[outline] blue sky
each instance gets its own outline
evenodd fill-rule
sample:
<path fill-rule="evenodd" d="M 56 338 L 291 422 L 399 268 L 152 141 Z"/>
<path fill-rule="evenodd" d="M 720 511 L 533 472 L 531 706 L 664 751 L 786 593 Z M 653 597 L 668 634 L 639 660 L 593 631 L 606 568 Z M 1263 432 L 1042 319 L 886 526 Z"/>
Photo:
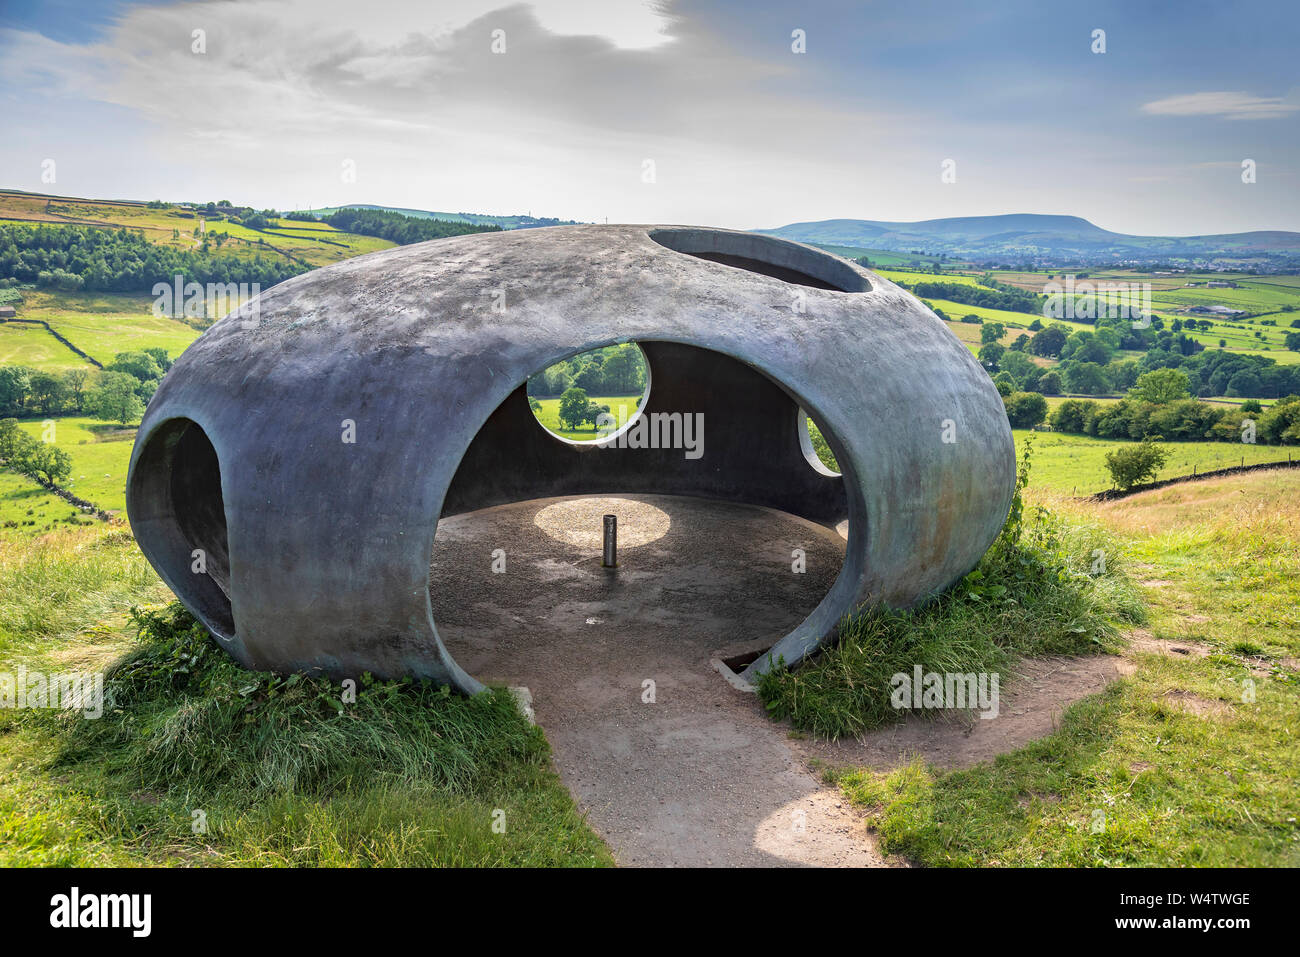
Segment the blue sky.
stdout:
<path fill-rule="evenodd" d="M 1300 27 L 1297 4 L 1119 3 L 733 3 L 554 0 L 506 5 L 488 0 L 276 0 L 166 4 L 2 1 L 0 5 L 0 92 L 10 136 L 0 159 L 0 185 L 76 195 L 232 201 L 279 208 L 359 202 L 459 211 L 526 212 L 595 221 L 690 222 L 745 228 L 835 217 L 901 220 L 1012 212 L 1073 213 L 1120 232 L 1194 234 L 1255 229 L 1300 229 L 1300 83 L 1295 66 Z M 1256 182 L 1242 183 L 1241 163 L 1255 161 Z M 43 161 L 54 160 L 55 183 L 42 182 Z M 1105 30 L 1105 53 L 1092 52 L 1096 29 Z M 806 53 L 791 49 L 796 29 L 806 36 Z M 941 179 L 944 161 L 953 160 L 955 183 Z"/>

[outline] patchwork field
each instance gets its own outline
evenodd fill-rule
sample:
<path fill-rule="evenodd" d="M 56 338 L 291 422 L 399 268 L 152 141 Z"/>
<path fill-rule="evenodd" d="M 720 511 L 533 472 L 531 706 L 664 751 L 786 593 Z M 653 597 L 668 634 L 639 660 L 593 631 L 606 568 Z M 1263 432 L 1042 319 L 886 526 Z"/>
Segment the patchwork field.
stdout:
<path fill-rule="evenodd" d="M 1152 311 L 1168 323 L 1176 319 L 1210 320 L 1213 324 L 1209 330 L 1182 330 L 1208 348 L 1219 348 L 1222 340 L 1227 351 L 1267 356 L 1282 364 L 1300 363 L 1300 352 L 1285 349 L 1285 335 L 1293 329 L 1291 323 L 1300 319 L 1300 276 L 1261 276 L 1227 273 L 1180 274 L 1176 276 L 1161 276 L 1124 270 L 1086 272 L 1079 282 L 1150 285 Z M 919 282 L 935 281 L 979 287 L 983 272 L 933 272 L 926 270 L 879 268 L 873 271 L 892 281 L 913 285 Z M 1041 316 L 970 306 L 944 300 L 929 299 L 933 306 L 942 310 L 953 320 L 972 313 L 987 321 L 997 321 L 1023 328 Z M 995 280 L 1040 294 L 1050 281 L 1063 282 L 1061 270 L 1035 272 L 992 270 Z M 1250 315 L 1238 317 L 1217 317 L 1210 313 L 1190 313 L 1190 307 L 1220 306 L 1242 310 Z M 1208 282 L 1234 282 L 1239 288 L 1210 288 Z M 1064 320 L 1054 320 L 1075 329 L 1089 329 L 1090 325 Z"/>
<path fill-rule="evenodd" d="M 240 257 L 276 254 L 318 266 L 395 245 L 387 240 L 341 232 L 324 223 L 302 223 L 283 221 L 279 227 L 261 231 L 177 205 L 154 209 L 141 202 L 80 199 L 0 190 L 0 221 L 73 225 L 124 227 L 141 230 L 150 242 L 193 250 L 201 245 L 201 237 L 193 235 L 196 229 L 205 230 L 211 236 L 221 233 L 230 238 L 224 250 Z"/>

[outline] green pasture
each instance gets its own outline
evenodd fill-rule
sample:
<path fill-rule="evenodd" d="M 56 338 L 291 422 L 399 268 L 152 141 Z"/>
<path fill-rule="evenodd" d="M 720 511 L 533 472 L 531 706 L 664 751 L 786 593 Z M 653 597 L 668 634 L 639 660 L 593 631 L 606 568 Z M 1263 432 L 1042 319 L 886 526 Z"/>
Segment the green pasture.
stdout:
<path fill-rule="evenodd" d="M 29 478 L 6 470 L 0 470 L 0 537 L 7 540 L 22 539 L 50 531 L 57 527 L 95 521 L 59 497 L 48 491 Z"/>
<path fill-rule="evenodd" d="M 1112 486 L 1104 459 L 1108 452 L 1132 443 L 1122 441 L 1059 433 L 1013 430 L 1017 444 L 1032 435 L 1034 439 L 1034 463 L 1032 479 L 1034 486 L 1082 496 L 1106 490 Z M 1287 460 L 1288 452 L 1296 456 L 1296 449 L 1279 446 L 1217 442 L 1164 442 L 1159 444 L 1170 452 L 1169 459 L 1156 478 L 1165 479 L 1188 474 L 1235 466 Z"/>
<path fill-rule="evenodd" d="M 38 370 L 57 371 L 86 364 L 84 360 L 61 343 L 47 330 L 39 325 L 27 323 L 6 322 L 0 324 L 0 365 L 24 365 Z"/>
<path fill-rule="evenodd" d="M 68 313 L 47 317 L 51 326 L 76 346 L 105 365 L 111 363 L 117 353 L 158 347 L 166 349 L 170 357 L 176 359 L 200 334 L 198 330 L 177 320 L 156 317 L 151 314 L 114 314 L 90 316 Z"/>
<path fill-rule="evenodd" d="M 68 452 L 73 462 L 71 476 L 61 484 L 70 492 L 104 509 L 115 511 L 124 511 L 126 477 L 135 431 L 132 426 L 124 429 L 113 423 L 106 423 L 86 417 L 64 417 L 47 420 L 29 419 L 21 422 L 20 427 L 37 439 L 44 439 L 45 421 L 54 422 L 54 444 Z"/>
<path fill-rule="evenodd" d="M 540 411 L 534 410 L 535 417 L 548 431 L 567 439 L 579 441 L 593 441 L 600 438 L 600 434 L 590 424 L 579 430 L 566 429 L 559 420 L 559 412 L 560 398 L 538 398 L 541 407 Z M 635 412 L 642 395 L 630 395 L 632 396 L 590 397 L 589 400 L 597 405 L 609 405 L 610 413 L 617 419 L 618 427 L 622 427 Z"/>

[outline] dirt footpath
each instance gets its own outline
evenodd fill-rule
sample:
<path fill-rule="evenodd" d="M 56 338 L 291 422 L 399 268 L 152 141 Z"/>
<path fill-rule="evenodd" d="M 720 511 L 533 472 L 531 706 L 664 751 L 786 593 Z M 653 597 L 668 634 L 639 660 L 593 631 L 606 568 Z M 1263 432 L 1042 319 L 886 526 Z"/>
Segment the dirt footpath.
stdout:
<path fill-rule="evenodd" d="M 1115 675 L 1115 658 L 1027 662 L 1025 679 L 1004 690 L 1001 719 L 964 725 L 921 720 L 878 731 L 858 742 L 831 744 L 802 741 L 766 717 L 756 696 L 735 690 L 716 669 L 715 659 L 765 648 L 805 618 L 831 587 L 842 562 L 844 541 L 837 533 L 781 512 L 683 497 L 621 496 L 536 500 L 444 519 L 439 525 L 431 570 L 434 618 L 450 651 L 469 672 L 489 683 L 528 687 L 563 779 L 622 865 L 638 866 L 885 866 L 857 811 L 808 769 L 812 757 L 833 764 L 892 766 L 913 752 L 941 765 L 974 763 L 1050 731 L 1061 707 L 1102 687 Z M 601 515 L 620 515 L 620 569 L 610 572 L 600 567 Z M 806 552 L 806 572 L 792 571 L 792 550 Z"/>

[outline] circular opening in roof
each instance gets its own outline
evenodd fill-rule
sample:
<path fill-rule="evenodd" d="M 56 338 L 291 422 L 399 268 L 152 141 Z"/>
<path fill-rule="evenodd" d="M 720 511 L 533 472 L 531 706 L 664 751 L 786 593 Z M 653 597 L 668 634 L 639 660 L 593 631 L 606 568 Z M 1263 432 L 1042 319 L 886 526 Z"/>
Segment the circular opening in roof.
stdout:
<path fill-rule="evenodd" d="M 650 386 L 649 366 L 640 347 L 634 343 L 621 343 L 576 354 L 530 377 L 527 386 L 529 404 L 539 424 L 557 438 L 572 444 L 593 445 L 617 436 L 634 422 L 649 396 Z"/>
<path fill-rule="evenodd" d="M 695 228 L 664 228 L 650 231 L 648 235 L 655 242 L 673 251 L 799 285 L 844 292 L 866 292 L 871 290 L 871 283 L 846 261 L 827 253 L 785 240 L 759 234 Z"/>

